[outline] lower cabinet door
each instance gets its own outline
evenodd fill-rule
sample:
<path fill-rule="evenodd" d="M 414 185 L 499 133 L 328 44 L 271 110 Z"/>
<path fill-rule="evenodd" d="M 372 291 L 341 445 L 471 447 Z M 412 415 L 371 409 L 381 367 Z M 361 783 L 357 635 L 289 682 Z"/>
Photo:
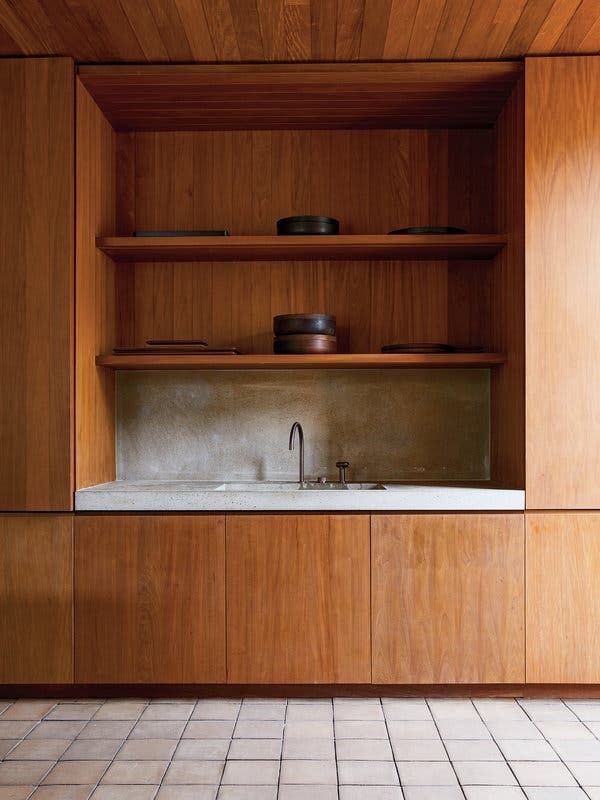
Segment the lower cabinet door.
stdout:
<path fill-rule="evenodd" d="M 0 684 L 70 683 L 73 679 L 72 594 L 73 560 L 72 537 L 72 516 L 52 514 L 0 514 Z"/>
<path fill-rule="evenodd" d="M 291 515 L 233 515 L 227 517 L 227 642 L 228 678 L 230 683 L 370 683 L 370 555 L 369 550 L 370 524 L 368 515 Z"/>
<path fill-rule="evenodd" d="M 526 518 L 527 607 L 527 682 L 532 683 L 600 683 L 600 513 L 588 512 L 567 513 L 527 513 Z"/>
<path fill-rule="evenodd" d="M 524 518 L 519 514 L 451 515 L 373 515 L 372 520 L 372 589 L 373 683 L 443 684 L 464 683 L 523 683 L 525 676 L 524 630 Z"/>
<path fill-rule="evenodd" d="M 75 529 L 75 680 L 82 683 L 192 683 L 225 682 L 225 654 L 224 517 L 191 515 L 131 515 L 77 516 Z"/>

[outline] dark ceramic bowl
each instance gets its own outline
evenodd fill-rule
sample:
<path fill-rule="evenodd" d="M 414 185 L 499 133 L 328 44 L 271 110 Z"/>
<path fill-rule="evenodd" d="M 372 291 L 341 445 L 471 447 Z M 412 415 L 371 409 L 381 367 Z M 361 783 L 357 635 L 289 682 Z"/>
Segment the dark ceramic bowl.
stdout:
<path fill-rule="evenodd" d="M 332 217 L 312 215 L 304 215 L 300 216 L 291 216 L 277 220 L 277 235 L 330 235 L 339 233 L 339 221 Z"/>
<path fill-rule="evenodd" d="M 273 331 L 276 336 L 282 336 L 294 334 L 317 334 L 335 336 L 336 332 L 336 317 L 320 313 L 307 313 L 305 314 L 290 314 L 278 315 L 273 318 Z"/>

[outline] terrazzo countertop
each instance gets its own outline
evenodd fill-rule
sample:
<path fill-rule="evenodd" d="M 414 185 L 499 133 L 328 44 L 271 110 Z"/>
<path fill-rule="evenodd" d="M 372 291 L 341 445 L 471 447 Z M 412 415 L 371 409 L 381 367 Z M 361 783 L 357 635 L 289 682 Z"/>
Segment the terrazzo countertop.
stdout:
<path fill-rule="evenodd" d="M 74 508 L 78 511 L 217 511 L 226 512 L 289 511 L 293 512 L 328 511 L 516 511 L 524 509 L 525 491 L 510 489 L 469 486 L 385 484 L 385 489 L 371 488 L 374 484 L 355 484 L 350 489 L 300 489 L 297 483 L 258 482 L 254 484 L 198 481 L 115 481 L 76 491 Z"/>

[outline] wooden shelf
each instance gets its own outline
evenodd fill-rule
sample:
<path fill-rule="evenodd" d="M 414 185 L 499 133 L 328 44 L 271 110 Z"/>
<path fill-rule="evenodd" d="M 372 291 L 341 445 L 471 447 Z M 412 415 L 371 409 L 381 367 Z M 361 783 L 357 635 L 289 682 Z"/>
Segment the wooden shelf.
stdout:
<path fill-rule="evenodd" d="M 507 236 L 499 234 L 414 235 L 390 236 L 383 235 L 290 236 L 167 237 L 100 237 L 96 239 L 96 246 L 116 261 L 145 262 L 207 261 L 346 260 L 409 260 L 490 259 L 507 244 Z"/>
<path fill-rule="evenodd" d="M 343 354 L 304 355 L 281 355 L 265 354 L 213 356 L 193 354 L 187 355 L 140 354 L 124 355 L 105 354 L 97 356 L 96 364 L 107 368 L 125 370 L 182 370 L 205 369 L 225 370 L 286 369 L 326 368 L 333 369 L 428 368 L 481 368 L 498 366 L 506 362 L 506 355 L 494 353 L 407 354 Z"/>

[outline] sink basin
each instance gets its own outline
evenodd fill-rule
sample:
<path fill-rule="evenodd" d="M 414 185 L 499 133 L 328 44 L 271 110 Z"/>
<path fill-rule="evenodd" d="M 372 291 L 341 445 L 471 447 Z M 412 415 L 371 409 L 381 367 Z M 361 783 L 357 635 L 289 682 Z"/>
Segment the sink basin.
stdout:
<path fill-rule="evenodd" d="M 284 492 L 297 491 L 301 489 L 304 491 L 329 491 L 336 490 L 340 491 L 355 490 L 385 490 L 385 485 L 378 483 L 348 483 L 345 490 L 339 484 L 333 483 L 329 483 L 321 484 L 312 482 L 300 487 L 297 482 L 228 482 L 215 487 L 215 491 L 252 492 Z"/>

